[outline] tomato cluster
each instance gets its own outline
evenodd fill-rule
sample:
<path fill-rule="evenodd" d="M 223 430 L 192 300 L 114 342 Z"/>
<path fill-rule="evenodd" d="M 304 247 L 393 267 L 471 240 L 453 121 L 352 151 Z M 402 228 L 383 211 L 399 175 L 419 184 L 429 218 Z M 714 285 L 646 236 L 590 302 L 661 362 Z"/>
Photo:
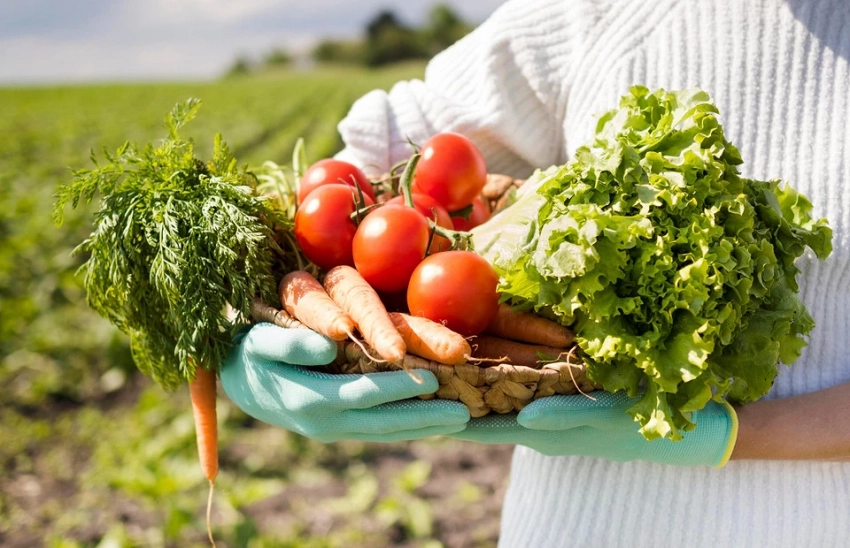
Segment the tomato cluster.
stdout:
<path fill-rule="evenodd" d="M 440 133 L 425 142 L 418 155 L 412 157 L 397 191 L 377 195 L 367 176 L 353 164 L 334 159 L 324 159 L 310 166 L 301 178 L 298 194 L 299 205 L 295 218 L 295 236 L 304 255 L 317 266 L 326 270 L 341 264 L 352 266 L 385 298 L 389 306 L 397 309 L 399 300 L 413 314 L 439 321 L 465 336 L 481 332 L 498 309 L 497 276 L 492 266 L 472 251 L 453 250 L 452 231 L 467 231 L 489 219 L 490 209 L 480 196 L 487 177 L 486 163 L 480 152 L 469 139 L 457 133 Z"/>

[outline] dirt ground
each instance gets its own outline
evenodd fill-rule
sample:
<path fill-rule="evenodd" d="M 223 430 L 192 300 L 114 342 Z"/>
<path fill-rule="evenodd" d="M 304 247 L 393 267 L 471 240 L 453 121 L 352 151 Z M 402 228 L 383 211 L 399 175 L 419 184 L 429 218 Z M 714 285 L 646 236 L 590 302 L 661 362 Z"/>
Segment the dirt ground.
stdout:
<path fill-rule="evenodd" d="M 464 443 L 437 445 L 414 442 L 404 445 L 395 444 L 392 450 L 382 450 L 366 463 L 377 474 L 383 495 L 394 478 L 404 467 L 415 461 L 431 463 L 431 473 L 426 483 L 416 490 L 416 497 L 427 502 L 433 515 L 433 537 L 448 548 L 485 547 L 495 546 L 498 540 L 501 506 L 507 485 L 512 446 L 492 446 L 486 447 Z M 314 505 L 321 508 L 323 501 L 344 496 L 349 487 L 343 480 L 326 483 L 319 489 L 287 488 L 278 494 L 252 506 L 248 512 L 260 529 L 267 531 L 291 531 L 292 525 L 284 516 L 299 516 L 303 519 L 305 506 Z M 374 542 L 388 541 L 391 546 L 413 547 L 423 545 L 420 541 L 413 539 L 397 524 L 388 528 L 376 519 L 373 512 L 364 512 L 358 520 L 357 528 L 369 538 L 362 546 L 375 546 Z M 343 518 L 327 512 L 316 511 L 303 534 L 313 537 L 322 537 L 335 529 L 347 527 Z M 460 500 L 457 495 L 460 485 L 467 486 L 470 495 Z M 373 533 L 386 538 L 380 541 L 369 535 Z"/>
<path fill-rule="evenodd" d="M 271 446 L 287 435 L 288 443 L 305 444 L 298 451 L 267 460 L 282 471 L 293 465 L 319 476 L 320 480 L 308 483 L 287 479 L 278 492 L 240 508 L 243 522 L 250 522 L 249 542 L 233 541 L 240 534 L 231 528 L 218 546 L 289 546 L 438 547 L 494 547 L 498 539 L 501 506 L 507 485 L 513 446 L 485 446 L 441 437 L 404 443 L 325 446 L 306 440 L 292 440 L 293 436 L 249 419 L 243 426 L 230 427 L 230 441 L 221 451 L 222 468 L 233 474 L 260 445 L 256 441 L 274 437 Z M 167 527 L 165 514 L 149 504 L 151 497 L 141 498 L 101 480 L 94 489 L 88 483 L 98 471 L 93 449 L 99 434 L 96 426 L 88 437 L 72 436 L 61 425 L 52 430 L 44 422 L 60 425 L 66 415 L 70 429 L 79 427 L 76 416 L 93 408 L 55 401 L 50 406 L 34 409 L 4 410 L 5 425 L 13 435 L 31 423 L 46 431 L 15 448 L 16 439 L 7 439 L 0 477 L 0 547 L 15 548 L 46 546 L 61 548 L 113 546 L 205 546 L 201 511 L 196 511 L 194 531 L 184 540 L 146 543 L 146 534 Z M 111 417 L 133 408 L 141 390 L 138 384 L 132 382 L 123 391 L 97 403 L 98 425 L 110 424 Z M 116 544 L 103 540 L 118 525 L 128 538 Z M 357 498 L 358 481 L 373 488 L 360 503 Z M 184 448 L 193 470 L 194 447 Z M 194 504 L 200 499 L 194 491 L 183 495 Z M 33 422 L 9 424 L 9 417 Z M 426 522 L 417 526 L 415 518 L 428 515 Z M 213 522 L 221 523 L 223 516 L 213 513 Z M 71 511 L 77 521 L 69 526 Z"/>

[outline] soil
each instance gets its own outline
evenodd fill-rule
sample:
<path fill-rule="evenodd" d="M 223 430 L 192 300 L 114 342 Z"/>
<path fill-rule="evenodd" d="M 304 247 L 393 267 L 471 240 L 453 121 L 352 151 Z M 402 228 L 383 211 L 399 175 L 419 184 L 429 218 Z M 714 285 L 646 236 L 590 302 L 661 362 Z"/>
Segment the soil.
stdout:
<path fill-rule="evenodd" d="M 508 480 L 508 474 L 513 445 L 486 446 L 457 442 L 440 444 L 412 442 L 378 447 L 367 463 L 369 470 L 378 476 L 382 496 L 391 488 L 392 480 L 406 466 L 415 460 L 431 463 L 431 472 L 426 483 L 416 490 L 416 496 L 429 504 L 433 517 L 433 538 L 439 540 L 445 548 L 480 547 L 495 546 L 498 540 L 501 506 Z M 285 532 L 294 528 L 296 516 L 304 516 L 303 507 L 307 505 L 321 506 L 322 501 L 343 497 L 349 486 L 342 477 L 335 481 L 309 488 L 290 487 L 250 507 L 246 512 L 255 522 L 260 530 Z M 323 536 L 334 530 L 345 526 L 337 517 L 325 512 L 316 512 L 304 533 L 309 536 Z M 373 513 L 367 512 L 359 518 L 358 529 L 366 535 L 382 533 L 386 537 L 385 526 L 375 519 Z M 412 547 L 422 545 L 397 526 L 392 526 L 398 530 L 390 533 L 391 546 Z M 461 485 L 468 486 L 469 498 L 459 499 L 457 494 Z M 362 546 L 375 546 L 370 540 Z"/>
<path fill-rule="evenodd" d="M 428 538 L 437 540 L 444 548 L 496 546 L 499 533 L 500 512 L 507 484 L 513 445 L 487 446 L 443 438 L 432 438 L 427 440 L 388 444 L 365 444 L 355 463 L 377 480 L 378 490 L 366 512 L 324 511 L 329 502 L 344 500 L 352 487 L 347 468 L 350 464 L 343 450 L 315 463 L 333 472 L 321 482 L 310 486 L 286 483 L 280 492 L 242 509 L 266 538 L 289 538 L 295 530 L 299 539 L 323 539 L 333 537 L 336 532 L 356 534 L 361 539 L 344 545 L 377 547 L 384 546 L 419 547 L 424 543 L 397 521 L 388 526 L 375 509 L 376 502 L 395 497 L 403 504 L 425 502 L 430 509 L 432 529 Z M 0 546 L 11 548 L 49 545 L 44 533 L 51 529 L 51 521 L 62 514 L 62 507 L 73 507 L 91 498 L 77 477 L 90 465 L 91 448 L 70 445 L 66 448 L 57 447 L 55 438 L 48 448 L 34 448 L 21 458 L 29 459 L 26 467 L 6 461 L 0 483 Z M 159 527 L 156 511 L 115 492 L 108 504 L 96 504 L 97 510 L 86 524 L 75 528 L 68 537 L 82 546 L 96 546 L 113 524 L 121 524 L 131 537 L 143 539 L 145 530 Z M 134 404 L 139 394 L 139 384 L 131 381 L 123 390 L 98 403 L 101 412 L 116 413 Z M 422 483 L 400 493 L 396 483 L 402 471 L 415 462 L 430 464 L 430 470 Z M 50 406 L 18 412 L 37 418 L 46 418 L 83 405 L 54 401 Z M 242 461 L 252 449 L 238 441 L 222 451 L 222 465 L 229 466 Z M 263 435 L 268 426 L 249 419 L 238 438 Z M 68 464 L 64 477 L 51 475 L 54 468 L 44 465 L 58 458 Z M 10 507 L 18 509 L 15 520 L 8 520 Z M 199 547 L 205 543 L 205 537 L 197 539 Z"/>

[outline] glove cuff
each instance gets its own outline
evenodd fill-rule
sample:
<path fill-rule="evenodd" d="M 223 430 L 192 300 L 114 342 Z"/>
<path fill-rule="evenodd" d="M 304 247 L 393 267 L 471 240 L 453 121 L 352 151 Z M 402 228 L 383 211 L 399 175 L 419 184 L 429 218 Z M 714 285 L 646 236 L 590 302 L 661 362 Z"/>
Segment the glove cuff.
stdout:
<path fill-rule="evenodd" d="M 736 443 L 738 432 L 738 419 L 734 408 L 726 402 L 720 403 L 711 400 L 704 408 L 693 413 L 691 419 L 696 425 L 696 429 L 683 433 L 684 439 L 677 441 L 666 439 L 659 439 L 646 442 L 646 452 L 641 459 L 667 464 L 682 466 L 707 466 L 718 468 L 725 466 L 729 459 Z"/>
<path fill-rule="evenodd" d="M 736 411 L 729 402 L 724 400 L 723 404 L 730 418 L 730 427 L 729 440 L 725 450 L 719 462 L 713 466 L 715 468 L 721 468 L 725 466 L 730 459 L 735 447 L 738 435 L 739 423 Z"/>

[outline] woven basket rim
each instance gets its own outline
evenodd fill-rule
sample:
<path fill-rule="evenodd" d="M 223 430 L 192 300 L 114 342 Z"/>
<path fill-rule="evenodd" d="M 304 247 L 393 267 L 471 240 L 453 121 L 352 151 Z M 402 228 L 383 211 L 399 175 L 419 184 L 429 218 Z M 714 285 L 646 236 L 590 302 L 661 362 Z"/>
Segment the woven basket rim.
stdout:
<path fill-rule="evenodd" d="M 331 373 L 364 374 L 388 371 L 405 371 L 416 376 L 416 370 L 425 370 L 435 374 L 440 388 L 433 394 L 422 395 L 420 399 L 438 399 L 460 401 L 466 405 L 472 417 L 480 417 L 493 412 L 502 414 L 519 411 L 534 400 L 558 394 L 569 395 L 586 393 L 601 388 L 587 377 L 584 363 L 576 361 L 560 361 L 544 364 L 540 368 L 502 363 L 483 365 L 469 362 L 457 365 L 447 365 L 411 355 L 406 356 L 404 363 L 373 360 L 359 345 L 349 341 L 341 344 L 337 359 L 331 368 Z"/>

